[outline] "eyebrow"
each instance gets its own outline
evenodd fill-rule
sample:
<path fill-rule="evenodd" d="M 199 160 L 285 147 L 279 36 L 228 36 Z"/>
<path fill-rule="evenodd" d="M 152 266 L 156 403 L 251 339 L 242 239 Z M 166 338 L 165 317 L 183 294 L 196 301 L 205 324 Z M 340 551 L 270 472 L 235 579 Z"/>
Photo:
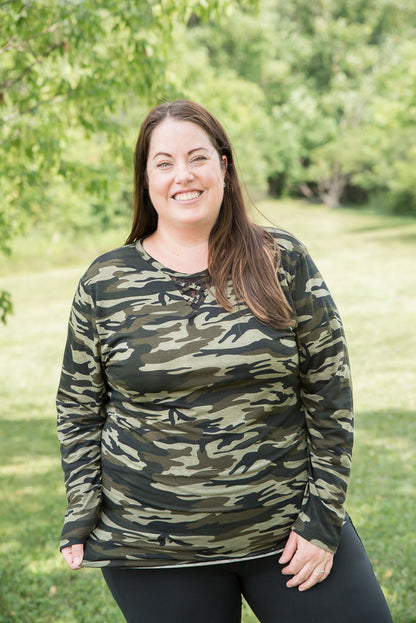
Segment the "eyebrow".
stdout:
<path fill-rule="evenodd" d="M 208 152 L 210 151 L 207 148 L 203 147 L 197 147 L 190 150 L 187 155 L 189 155 L 188 156 L 197 151 L 200 151 L 202 150 Z M 172 157 L 172 155 L 166 152 L 158 152 L 153 156 L 153 160 L 158 157 L 161 156 Z"/>

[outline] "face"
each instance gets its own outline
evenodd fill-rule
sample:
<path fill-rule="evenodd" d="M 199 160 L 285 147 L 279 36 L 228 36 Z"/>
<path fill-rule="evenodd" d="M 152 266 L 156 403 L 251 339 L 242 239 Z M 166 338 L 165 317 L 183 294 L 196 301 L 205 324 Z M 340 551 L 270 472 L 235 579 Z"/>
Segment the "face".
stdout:
<path fill-rule="evenodd" d="M 201 127 L 191 122 L 168 118 L 158 124 L 152 132 L 146 169 L 151 201 L 158 215 L 158 228 L 196 227 L 209 234 L 217 219 L 223 198 L 225 176 L 227 161 L 225 155 L 221 158 L 212 144 L 208 135 Z"/>

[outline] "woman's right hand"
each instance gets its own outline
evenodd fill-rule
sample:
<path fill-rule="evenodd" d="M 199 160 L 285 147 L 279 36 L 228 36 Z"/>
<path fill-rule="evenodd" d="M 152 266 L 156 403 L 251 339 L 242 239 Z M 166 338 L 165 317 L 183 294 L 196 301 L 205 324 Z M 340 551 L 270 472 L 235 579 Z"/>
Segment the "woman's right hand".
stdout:
<path fill-rule="evenodd" d="M 74 544 L 74 545 L 64 548 L 61 551 L 67 564 L 71 568 L 69 569 L 75 570 L 80 569 L 84 554 L 84 544 Z"/>

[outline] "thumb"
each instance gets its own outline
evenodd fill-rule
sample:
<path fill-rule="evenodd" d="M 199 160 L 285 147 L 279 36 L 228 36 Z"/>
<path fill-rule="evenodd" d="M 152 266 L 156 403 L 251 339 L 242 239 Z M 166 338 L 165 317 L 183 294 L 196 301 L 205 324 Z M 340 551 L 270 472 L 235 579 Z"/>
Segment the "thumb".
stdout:
<path fill-rule="evenodd" d="M 297 536 L 295 532 L 291 531 L 287 541 L 283 552 L 279 560 L 279 563 L 284 564 L 290 561 L 293 556 L 296 552 L 297 548 Z"/>
<path fill-rule="evenodd" d="M 83 559 L 84 553 L 84 545 L 82 544 L 74 544 L 72 547 L 72 559 L 74 568 L 79 568 L 81 565 Z"/>

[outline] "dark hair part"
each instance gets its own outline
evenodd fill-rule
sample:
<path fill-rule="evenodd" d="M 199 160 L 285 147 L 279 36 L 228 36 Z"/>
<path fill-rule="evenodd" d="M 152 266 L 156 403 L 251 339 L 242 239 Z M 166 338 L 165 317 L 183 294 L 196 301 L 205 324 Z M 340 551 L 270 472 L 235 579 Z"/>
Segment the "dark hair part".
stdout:
<path fill-rule="evenodd" d="M 151 137 L 154 127 L 167 118 L 171 118 L 194 123 L 205 131 L 221 158 L 225 154 L 227 161 L 223 202 L 217 221 L 209 235 L 208 270 L 215 287 L 217 302 L 230 312 L 232 307 L 226 296 L 227 282 L 230 274 L 237 298 L 244 300 L 255 316 L 261 321 L 279 329 L 290 326 L 292 310 L 282 290 L 277 273 L 280 262 L 280 251 L 272 235 L 263 228 L 253 223 L 248 216 L 237 172 L 230 142 L 222 126 L 210 112 L 200 105 L 188 100 L 178 100 L 171 103 L 164 103 L 152 109 L 142 124 L 136 146 L 134 160 L 134 216 L 131 231 L 126 241 L 126 245 L 148 236 L 156 230 L 158 217 L 149 196 L 146 170 Z"/>

